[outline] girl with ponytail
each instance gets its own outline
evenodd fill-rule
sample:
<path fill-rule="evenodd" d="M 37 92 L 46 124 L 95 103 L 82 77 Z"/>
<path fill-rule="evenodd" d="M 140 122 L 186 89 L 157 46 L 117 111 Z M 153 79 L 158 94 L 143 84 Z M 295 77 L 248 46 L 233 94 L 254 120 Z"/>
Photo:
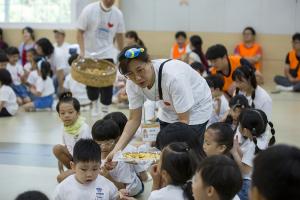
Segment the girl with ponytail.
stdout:
<path fill-rule="evenodd" d="M 195 154 L 193 150 L 185 143 L 176 143 L 178 142 L 170 144 L 163 149 L 160 160 L 158 164 L 153 166 L 151 170 L 151 174 L 153 178 L 153 184 L 152 191 L 148 200 L 170 200 L 168 199 L 177 200 L 193 200 L 192 189 L 192 184 L 191 180 L 196 170 L 197 163 L 197 159 Z"/>
<path fill-rule="evenodd" d="M 241 114 L 239 118 L 239 131 L 242 136 L 240 146 L 237 137 L 234 140 L 234 144 L 231 152 L 234 159 L 237 163 L 242 173 L 243 177 L 243 185 L 242 189 L 238 194 L 241 200 L 245 200 L 248 199 L 248 191 L 250 184 L 251 180 L 251 176 L 253 164 L 253 160 L 256 154 L 263 150 L 264 150 L 275 143 L 275 131 L 272 122 L 269 122 L 267 117 L 265 113 L 261 110 L 255 109 L 245 109 Z M 270 127 L 270 131 L 272 135 L 270 139 L 267 129 L 268 125 Z"/>
<path fill-rule="evenodd" d="M 149 200 L 194 200 L 192 190 L 192 178 L 195 173 L 198 164 L 198 160 L 194 152 L 186 143 L 182 142 L 175 142 L 170 144 L 163 149 L 161 154 L 159 163 L 152 166 L 150 172 L 153 179 L 152 191 L 148 199 Z M 121 194 L 121 199 L 130 200 L 136 200 L 135 198 L 124 196 L 124 194 Z"/>
<path fill-rule="evenodd" d="M 255 72 L 255 67 L 254 69 L 251 65 L 243 64 L 241 66 L 236 69 L 233 73 L 232 78 L 235 82 L 237 87 L 235 93 L 237 94 L 241 94 L 247 97 L 250 106 L 253 108 L 259 109 L 263 111 L 267 114 L 268 118 L 271 118 L 272 108 L 272 100 L 269 94 L 261 87 L 257 84 L 257 82 Z"/>
<path fill-rule="evenodd" d="M 37 74 L 38 76 L 36 81 L 34 85 L 30 87 L 30 91 L 33 97 L 33 101 L 26 104 L 22 107 L 27 111 L 33 111 L 36 109 L 50 109 L 52 108 L 53 100 L 53 95 L 55 91 L 52 78 L 51 79 L 52 73 L 50 63 L 46 61 L 42 58 L 41 60 L 37 62 Z"/>

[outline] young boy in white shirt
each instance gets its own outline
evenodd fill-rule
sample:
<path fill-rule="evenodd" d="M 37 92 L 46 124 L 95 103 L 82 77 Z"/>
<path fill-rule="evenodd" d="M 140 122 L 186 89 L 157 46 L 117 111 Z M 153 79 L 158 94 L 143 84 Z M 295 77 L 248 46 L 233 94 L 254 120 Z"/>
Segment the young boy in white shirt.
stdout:
<path fill-rule="evenodd" d="M 6 50 L 7 56 L 9 61 L 6 67 L 6 69 L 10 72 L 13 82 L 12 87 L 17 96 L 17 102 L 22 105 L 23 104 L 30 102 L 29 94 L 26 88 L 26 86 L 21 82 L 24 82 L 25 74 L 23 68 L 18 62 L 19 56 L 19 52 L 17 48 L 15 47 L 10 47 Z"/>
<path fill-rule="evenodd" d="M 101 174 L 110 180 L 120 189 L 125 189 L 128 196 L 135 196 L 142 193 L 144 189 L 143 185 L 137 174 L 133 165 L 123 162 L 113 162 L 112 165 L 106 164 L 101 167 Z M 121 134 L 118 124 L 114 120 L 110 119 L 100 120 L 96 121 L 92 128 L 92 137 L 101 148 L 102 156 L 103 161 L 112 150 L 117 142 Z"/>
<path fill-rule="evenodd" d="M 229 104 L 226 98 L 223 93 L 224 81 L 223 77 L 222 77 L 219 75 L 211 75 L 205 78 L 211 90 L 212 95 L 213 99 L 213 108 L 214 108 L 211 116 L 209 120 L 208 126 L 213 123 L 218 122 L 220 122 L 225 116 L 229 110 Z"/>
<path fill-rule="evenodd" d="M 91 139 L 81 139 L 74 145 L 73 157 L 73 161 L 70 162 L 72 168 L 75 172 L 75 174 L 68 177 L 56 187 L 54 198 L 56 200 L 80 200 L 84 199 L 89 200 L 99 199 L 104 200 L 112 200 L 119 199 L 118 191 L 114 184 L 103 176 L 99 175 L 101 162 L 101 151 L 99 145 Z"/>

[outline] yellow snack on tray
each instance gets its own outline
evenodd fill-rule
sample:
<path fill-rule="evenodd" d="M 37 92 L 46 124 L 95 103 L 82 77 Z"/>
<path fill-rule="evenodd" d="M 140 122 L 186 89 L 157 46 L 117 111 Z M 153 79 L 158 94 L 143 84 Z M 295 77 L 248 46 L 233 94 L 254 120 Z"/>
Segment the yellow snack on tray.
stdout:
<path fill-rule="evenodd" d="M 159 160 L 160 156 L 160 154 L 159 153 L 151 152 L 128 152 L 123 154 L 123 157 L 127 159 L 144 160 Z"/>

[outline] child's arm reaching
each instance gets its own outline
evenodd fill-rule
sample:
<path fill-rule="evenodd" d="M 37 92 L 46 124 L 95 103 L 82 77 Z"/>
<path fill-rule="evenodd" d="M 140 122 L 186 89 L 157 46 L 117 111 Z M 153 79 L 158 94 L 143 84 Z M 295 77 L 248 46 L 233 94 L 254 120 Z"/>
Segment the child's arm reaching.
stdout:
<path fill-rule="evenodd" d="M 110 170 L 112 169 L 108 169 L 108 168 L 105 164 L 102 168 L 101 166 L 101 170 L 100 174 L 108 179 L 112 182 L 114 183 L 114 184 L 118 189 L 118 190 L 126 188 L 126 185 L 122 183 L 115 181 L 112 177 L 109 172 L 109 170 Z"/>
<path fill-rule="evenodd" d="M 242 162 L 242 159 L 243 155 L 239 145 L 237 135 L 234 140 L 234 142 L 233 146 L 231 150 L 231 153 L 235 161 L 239 167 L 241 171 L 241 172 L 243 175 L 248 174 L 251 172 L 252 169 L 253 168 L 248 165 Z"/>

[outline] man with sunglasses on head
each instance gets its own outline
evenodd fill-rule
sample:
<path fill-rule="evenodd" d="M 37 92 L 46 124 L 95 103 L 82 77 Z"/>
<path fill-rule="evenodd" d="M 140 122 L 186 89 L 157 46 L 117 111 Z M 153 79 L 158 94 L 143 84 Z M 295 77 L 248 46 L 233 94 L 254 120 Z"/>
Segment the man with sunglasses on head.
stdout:
<path fill-rule="evenodd" d="M 106 158 L 110 162 L 115 152 L 123 149 L 129 142 L 137 130 L 141 123 L 143 102 L 147 99 L 159 102 L 159 111 L 158 116 L 161 129 L 172 123 L 179 122 L 185 123 L 191 126 L 199 135 L 199 141 L 203 140 L 203 135 L 207 123 L 212 113 L 212 98 L 210 89 L 205 80 L 194 70 L 187 64 L 178 60 L 168 60 L 164 59 L 150 60 L 147 50 L 137 45 L 133 45 L 123 49 L 118 56 L 120 73 L 124 75 L 128 80 L 126 85 L 126 89 L 128 97 L 130 110 L 129 119 L 125 127 L 121 137 L 111 154 Z"/>

